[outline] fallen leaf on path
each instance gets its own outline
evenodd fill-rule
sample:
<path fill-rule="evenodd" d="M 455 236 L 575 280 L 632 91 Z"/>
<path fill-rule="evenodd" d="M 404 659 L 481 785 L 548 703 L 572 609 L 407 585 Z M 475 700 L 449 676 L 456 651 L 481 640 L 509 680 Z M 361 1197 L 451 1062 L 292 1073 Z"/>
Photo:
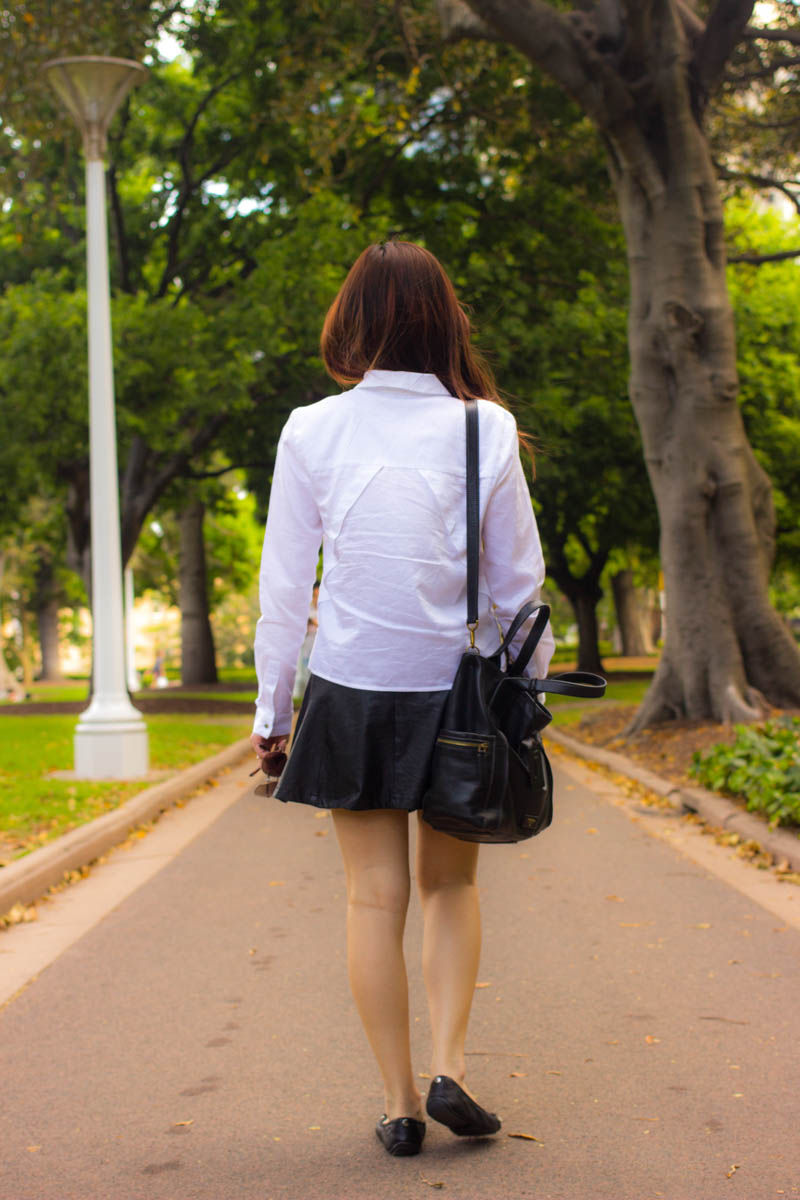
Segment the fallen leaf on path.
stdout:
<path fill-rule="evenodd" d="M 323 810 L 321 811 L 317 811 L 314 815 L 315 819 L 325 819 L 329 816 L 327 810 Z"/>
<path fill-rule="evenodd" d="M 712 927 L 710 923 L 699 923 L 692 926 L 692 928 L 703 929 L 708 929 Z"/>
<path fill-rule="evenodd" d="M 33 1145 L 26 1148 L 28 1152 L 35 1152 L 41 1149 L 41 1145 Z"/>
<path fill-rule="evenodd" d="M 638 928 L 642 927 L 647 924 L 651 924 L 651 922 L 618 922 L 619 927 L 626 928 Z"/>
<path fill-rule="evenodd" d="M 327 830 L 315 830 L 315 836 L 320 837 L 325 837 L 329 834 Z"/>
<path fill-rule="evenodd" d="M 430 1079 L 431 1075 L 427 1073 L 421 1072 L 419 1074 L 418 1072 L 418 1077 L 426 1079 Z"/>
<path fill-rule="evenodd" d="M 189 1126 L 194 1123 L 194 1118 L 189 1120 L 179 1121 L 173 1123 L 174 1127 L 178 1127 Z"/>
<path fill-rule="evenodd" d="M 606 901 L 620 902 L 624 902 L 623 898 L 615 894 L 610 894 L 605 897 Z"/>
<path fill-rule="evenodd" d="M 598 832 L 597 828 L 593 827 L 589 827 L 584 831 L 588 834 L 597 834 Z"/>
<path fill-rule="evenodd" d="M 322 1128 L 318 1125 L 313 1125 L 308 1127 L 308 1129 L 314 1131 L 318 1131 Z"/>
<path fill-rule="evenodd" d="M 269 882 L 269 886 L 272 887 L 285 886 L 285 881 L 278 880 L 274 880 Z"/>
<path fill-rule="evenodd" d="M 554 1070 L 549 1070 L 545 1072 L 545 1074 L 559 1076 L 563 1073 L 562 1072 Z"/>
<path fill-rule="evenodd" d="M 651 1035 L 646 1035 L 644 1039 L 646 1043 L 651 1044 L 655 1044 L 660 1042 L 660 1039 Z"/>
<path fill-rule="evenodd" d="M 425 1183 L 429 1186 L 435 1189 L 442 1189 L 445 1187 L 445 1183 L 442 1181 L 432 1181 L 421 1175 L 420 1176 L 421 1181 Z"/>
<path fill-rule="evenodd" d="M 732 1164 L 730 1170 L 726 1174 L 726 1178 L 731 1178 L 735 1172 L 739 1169 L 740 1165 L 738 1164 Z"/>
<path fill-rule="evenodd" d="M 511 1138 L 534 1141 L 535 1142 L 540 1142 L 541 1140 L 534 1136 L 523 1132 L 510 1132 L 506 1135 Z"/>
<path fill-rule="evenodd" d="M 511 1072 L 509 1077 L 514 1078 L 519 1078 L 526 1077 L 527 1073 L 525 1072 Z"/>
<path fill-rule="evenodd" d="M 492 986 L 491 982 L 478 982 L 475 984 L 475 988 L 478 989 L 488 988 L 488 987 Z"/>

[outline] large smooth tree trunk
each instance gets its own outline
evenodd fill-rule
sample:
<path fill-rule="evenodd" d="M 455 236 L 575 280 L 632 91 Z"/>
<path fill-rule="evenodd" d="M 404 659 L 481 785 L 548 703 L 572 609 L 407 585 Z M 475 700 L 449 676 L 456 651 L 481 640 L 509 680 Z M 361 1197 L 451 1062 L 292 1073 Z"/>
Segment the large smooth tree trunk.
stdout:
<path fill-rule="evenodd" d="M 436 0 L 445 31 L 451 37 L 499 36 L 515 45 L 573 96 L 602 133 L 626 236 L 631 288 L 629 327 L 631 399 L 642 434 L 647 466 L 659 511 L 666 604 L 664 655 L 632 728 L 676 717 L 727 721 L 759 718 L 769 706 L 800 705 L 800 652 L 768 598 L 768 581 L 774 550 L 774 516 L 770 483 L 748 444 L 738 404 L 734 324 L 726 286 L 723 212 L 704 121 L 708 100 L 722 78 L 753 13 L 754 0 L 713 0 L 704 19 L 683 0 L 578 0 L 570 13 L 540 0 Z"/>
<path fill-rule="evenodd" d="M 203 530 L 204 506 L 201 501 L 193 501 L 179 514 L 180 555 L 179 578 L 179 600 L 181 612 L 182 684 L 217 683 L 214 644 L 209 615 Z"/>
<path fill-rule="evenodd" d="M 676 106 L 661 185 L 649 182 L 649 194 L 636 172 L 615 162 L 614 173 L 627 237 L 631 285 L 629 328 L 631 367 L 630 395 L 642 434 L 647 466 L 659 511 L 666 598 L 666 626 L 664 652 L 652 686 L 635 720 L 636 729 L 677 716 L 725 721 L 754 719 L 764 714 L 764 697 L 776 705 L 800 703 L 800 657 L 789 633 L 769 602 L 768 583 L 774 547 L 774 516 L 770 482 L 749 447 L 736 397 L 738 389 L 733 318 L 726 285 L 722 210 L 707 143 L 690 112 Z"/>
<path fill-rule="evenodd" d="M 648 651 L 643 628 L 643 616 L 638 602 L 632 569 L 626 568 L 613 574 L 611 580 L 616 618 L 621 640 L 621 654 L 626 657 L 644 656 Z"/>

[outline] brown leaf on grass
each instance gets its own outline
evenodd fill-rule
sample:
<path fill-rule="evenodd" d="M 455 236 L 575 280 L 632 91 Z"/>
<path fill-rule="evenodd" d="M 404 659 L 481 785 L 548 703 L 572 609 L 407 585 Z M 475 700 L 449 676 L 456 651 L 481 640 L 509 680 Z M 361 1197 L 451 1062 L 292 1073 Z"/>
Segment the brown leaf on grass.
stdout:
<path fill-rule="evenodd" d="M 541 1140 L 530 1134 L 522 1132 L 508 1132 L 507 1137 L 524 1140 L 528 1140 L 541 1143 Z"/>

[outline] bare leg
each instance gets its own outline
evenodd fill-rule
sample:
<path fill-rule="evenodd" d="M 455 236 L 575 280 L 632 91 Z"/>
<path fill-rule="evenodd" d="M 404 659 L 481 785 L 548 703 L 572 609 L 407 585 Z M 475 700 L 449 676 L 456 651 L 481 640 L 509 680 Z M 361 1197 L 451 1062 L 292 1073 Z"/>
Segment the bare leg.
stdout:
<path fill-rule="evenodd" d="M 400 1117 L 421 1117 L 421 1098 L 411 1066 L 407 975 L 403 953 L 403 936 L 410 890 L 408 851 L 408 814 L 391 810 L 354 812 L 338 809 L 333 814 L 346 874 L 348 905 L 347 926 L 349 975 L 352 992 L 369 1041 L 383 1076 L 385 1095 L 385 1112 L 390 1120 Z"/>
<path fill-rule="evenodd" d="M 446 1075 L 463 1084 L 465 1072 L 464 1045 L 480 958 L 481 930 L 479 900 L 476 882 L 478 844 L 461 841 L 433 829 L 420 818 L 417 845 L 417 882 L 424 915 L 423 967 L 429 1004 L 433 1047 L 432 1073 Z"/>

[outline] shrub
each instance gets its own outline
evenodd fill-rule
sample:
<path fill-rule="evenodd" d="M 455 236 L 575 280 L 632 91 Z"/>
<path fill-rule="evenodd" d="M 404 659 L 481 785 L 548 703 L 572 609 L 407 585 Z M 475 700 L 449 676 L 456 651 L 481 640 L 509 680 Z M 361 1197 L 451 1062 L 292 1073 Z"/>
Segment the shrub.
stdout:
<path fill-rule="evenodd" d="M 800 718 L 778 718 L 759 726 L 735 726 L 736 740 L 731 744 L 718 744 L 704 755 L 698 751 L 693 756 L 690 774 L 702 784 L 718 792 L 724 792 L 744 800 L 748 809 L 766 814 L 771 825 L 800 825 Z"/>

